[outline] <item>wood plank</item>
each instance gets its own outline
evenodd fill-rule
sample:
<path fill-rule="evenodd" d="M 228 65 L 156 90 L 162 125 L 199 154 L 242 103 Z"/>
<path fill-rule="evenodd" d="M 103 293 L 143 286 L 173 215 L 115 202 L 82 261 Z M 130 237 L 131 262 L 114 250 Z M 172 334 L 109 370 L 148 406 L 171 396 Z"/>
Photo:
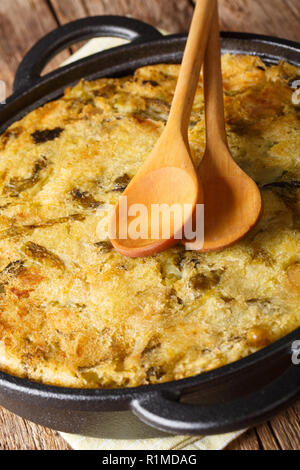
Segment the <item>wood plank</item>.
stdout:
<path fill-rule="evenodd" d="M 156 0 L 145 0 L 141 1 L 131 0 L 104 0 L 100 1 L 96 0 L 84 0 L 86 7 L 91 15 L 113 14 L 114 15 L 128 15 L 149 23 L 156 27 L 162 28 L 171 33 L 183 32 L 188 30 L 192 16 L 193 10 L 192 4 L 187 0 L 170 0 L 166 1 Z"/>
<path fill-rule="evenodd" d="M 89 12 L 84 4 L 83 0 L 49 0 L 54 9 L 58 19 L 58 21 L 62 24 L 84 17 L 88 16 Z"/>
<path fill-rule="evenodd" d="M 274 433 L 281 447 L 285 450 L 300 450 L 300 400 L 296 405 L 290 408 L 286 411 L 277 416 L 271 421 L 271 425 Z"/>
<path fill-rule="evenodd" d="M 38 426 L 22 419 L 2 408 L 0 408 L 0 450 L 70 450 L 70 448 L 66 442 L 60 437 L 58 433 L 49 429 Z"/>
<path fill-rule="evenodd" d="M 57 26 L 57 24 L 48 7 L 46 0 L 1 0 L 0 5 L 0 28 L 1 32 L 0 39 L 0 66 L 1 74 L 0 78 L 5 81 L 7 88 L 7 94 L 11 94 L 12 85 L 16 69 L 27 51 L 39 39 Z M 52 65 L 57 66 L 63 60 L 69 56 L 68 51 L 54 61 Z"/>
<path fill-rule="evenodd" d="M 256 428 L 256 432 L 261 444 L 261 447 L 265 450 L 281 450 L 281 447 L 277 441 L 277 440 L 274 435 L 273 431 L 269 424 L 270 423 L 266 423 Z"/>
<path fill-rule="evenodd" d="M 229 445 L 228 450 L 300 450 L 300 400 L 298 403 L 284 412 L 272 419 L 270 423 L 266 423 L 260 426 L 256 429 L 251 430 Z"/>
<path fill-rule="evenodd" d="M 300 41 L 300 30 L 299 26 L 300 18 L 300 4 L 299 0 L 219 0 L 220 10 L 221 26 L 222 30 L 250 32 L 277 36 L 282 37 L 296 41 Z"/>
<path fill-rule="evenodd" d="M 256 450 L 260 450 L 260 446 L 256 433 L 254 429 L 248 431 L 243 435 L 241 436 L 236 440 L 228 446 L 226 450 L 233 451 L 231 450 L 243 451 Z"/>

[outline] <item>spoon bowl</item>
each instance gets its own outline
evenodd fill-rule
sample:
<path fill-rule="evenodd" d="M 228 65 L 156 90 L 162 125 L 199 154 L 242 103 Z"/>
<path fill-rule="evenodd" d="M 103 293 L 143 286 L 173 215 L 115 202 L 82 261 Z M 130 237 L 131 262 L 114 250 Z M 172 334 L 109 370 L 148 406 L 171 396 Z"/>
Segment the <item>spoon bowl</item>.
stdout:
<path fill-rule="evenodd" d="M 224 172 L 224 165 L 219 169 L 217 163 L 210 155 L 208 150 L 203 160 L 200 170 L 200 179 L 202 177 L 205 202 L 204 245 L 201 251 L 206 252 L 220 250 L 230 246 L 244 237 L 256 224 L 262 212 L 262 204 L 261 195 L 256 183 L 245 174 L 233 160 L 227 147 L 223 145 L 223 148 L 218 150 L 220 156 L 223 162 L 227 160 L 227 168 Z"/>
<path fill-rule="evenodd" d="M 164 167 L 142 175 L 132 189 L 128 187 L 117 206 L 114 219 L 111 228 L 111 237 L 117 250 L 126 256 L 130 249 L 130 257 L 146 256 L 153 253 L 153 249 L 158 253 L 177 243 L 183 238 L 183 228 L 192 217 L 195 206 L 199 197 L 197 179 L 191 177 L 191 173 L 179 167 Z M 165 193 L 166 183 L 170 190 Z"/>

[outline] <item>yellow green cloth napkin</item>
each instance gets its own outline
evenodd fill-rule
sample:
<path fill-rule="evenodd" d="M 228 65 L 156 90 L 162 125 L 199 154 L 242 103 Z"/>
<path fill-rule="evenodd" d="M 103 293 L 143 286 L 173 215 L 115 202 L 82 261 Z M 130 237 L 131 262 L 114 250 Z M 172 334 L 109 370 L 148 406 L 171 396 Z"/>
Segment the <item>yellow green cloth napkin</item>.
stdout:
<path fill-rule="evenodd" d="M 92 450 L 107 451 L 122 450 L 126 451 L 131 450 L 184 450 L 188 451 L 219 450 L 223 450 L 235 439 L 243 433 L 241 432 L 237 433 L 233 433 L 216 436 L 205 437 L 177 436 L 171 436 L 156 438 L 143 438 L 136 440 L 110 439 L 100 438 L 90 438 L 82 436 L 61 433 L 61 435 L 69 444 L 74 450 Z M 117 427 L 125 426 L 127 424 L 118 419 Z M 103 435 L 105 435 L 105 425 L 103 431 Z"/>
<path fill-rule="evenodd" d="M 101 430 L 102 438 L 93 438 L 76 435 L 61 433 L 62 437 L 66 440 L 73 449 L 78 450 L 190 450 L 194 451 L 205 450 L 222 450 L 231 442 L 244 432 L 240 432 L 208 437 L 202 436 L 197 437 L 185 436 L 174 436 L 155 431 L 137 420 L 135 417 L 128 412 L 121 412 L 119 413 L 113 413 L 103 414 L 103 421 L 101 424 Z M 127 41 L 119 38 L 95 38 L 90 41 L 82 48 L 70 57 L 63 65 L 73 62 L 82 58 L 104 50 L 122 45 L 127 43 Z M 124 439 L 122 436 L 123 430 L 127 428 L 135 432 L 139 439 Z M 108 436 L 114 436 L 110 439 Z"/>

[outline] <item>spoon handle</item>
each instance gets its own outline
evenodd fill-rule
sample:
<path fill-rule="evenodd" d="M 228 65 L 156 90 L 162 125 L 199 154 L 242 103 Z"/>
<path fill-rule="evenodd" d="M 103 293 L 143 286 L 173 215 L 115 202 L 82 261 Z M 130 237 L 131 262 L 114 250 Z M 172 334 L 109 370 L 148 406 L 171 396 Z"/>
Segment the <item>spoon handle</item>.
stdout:
<path fill-rule="evenodd" d="M 206 127 L 206 135 L 207 147 L 210 148 L 216 145 L 216 142 L 221 142 L 227 145 L 227 137 L 226 133 L 224 109 L 223 87 L 221 61 L 221 53 L 219 29 L 219 23 L 218 6 L 216 2 L 213 17 L 211 24 L 211 28 L 206 51 L 204 63 L 204 87 L 205 105 Z M 216 156 L 219 152 L 213 152 Z"/>
<path fill-rule="evenodd" d="M 182 63 L 175 93 L 168 122 L 169 126 L 179 129 L 184 137 L 187 138 L 188 128 L 194 99 L 198 84 L 201 67 L 202 66 L 209 33 L 211 28 L 211 19 L 216 6 L 216 0 L 198 0 L 196 6 L 190 30 Z"/>

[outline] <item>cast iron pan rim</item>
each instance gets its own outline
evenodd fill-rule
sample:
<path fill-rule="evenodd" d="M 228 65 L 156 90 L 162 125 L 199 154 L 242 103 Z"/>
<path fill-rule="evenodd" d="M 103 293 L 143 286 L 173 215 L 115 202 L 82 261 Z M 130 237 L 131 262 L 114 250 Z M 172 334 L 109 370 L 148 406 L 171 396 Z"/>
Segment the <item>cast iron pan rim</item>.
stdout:
<path fill-rule="evenodd" d="M 161 43 L 171 43 L 174 41 L 186 41 L 188 35 L 184 33 L 178 33 L 180 34 L 161 35 L 161 37 L 142 42 L 137 40 L 130 43 L 97 53 L 56 69 L 46 75 L 40 77 L 38 82 L 32 84 L 24 89 L 15 87 L 16 83 L 15 81 L 13 94 L 6 99 L 8 103 L 19 96 L 19 94 L 25 91 L 28 92 L 47 81 L 48 82 L 56 78 L 68 70 L 79 68 L 83 64 L 87 64 L 98 57 L 104 57 L 115 53 L 119 53 L 123 50 L 133 50 L 137 47 L 148 46 L 150 42 L 153 48 Z M 230 32 L 224 31 L 220 33 L 221 39 L 232 39 L 245 41 L 247 40 L 254 43 L 261 43 L 276 46 L 285 46 L 296 53 L 300 53 L 300 43 L 282 38 L 254 33 L 236 32 Z M 256 55 L 260 56 L 264 55 L 257 52 Z M 104 18 L 113 18 L 109 16 L 104 16 Z M 250 52 L 250 56 L 255 54 Z M 300 66 L 300 58 L 298 62 Z"/>
<path fill-rule="evenodd" d="M 261 42 L 269 44 L 280 45 L 284 45 L 290 48 L 294 49 L 299 52 L 300 48 L 300 43 L 295 41 L 290 40 L 283 38 L 267 35 L 258 34 L 256 33 L 239 32 L 221 31 L 221 37 L 225 39 L 236 39 L 249 40 L 255 42 Z M 299 61 L 300 63 L 300 58 Z"/>
<path fill-rule="evenodd" d="M 275 355 L 285 351 L 292 356 L 291 343 L 300 339 L 300 327 L 274 343 L 246 357 L 224 366 L 184 379 L 171 381 L 159 384 L 146 385 L 135 387 L 127 387 L 116 389 L 95 389 L 63 387 L 48 385 L 22 378 L 0 371 L 0 387 L 4 387 L 8 390 L 41 398 L 82 402 L 100 399 L 107 399 L 112 401 L 120 397 L 124 400 L 130 401 L 136 396 L 158 392 L 171 391 L 178 392 L 201 385 L 228 378 L 251 368 L 259 367 L 259 362 L 264 362 Z"/>
<path fill-rule="evenodd" d="M 245 358 L 225 366 L 185 379 L 158 384 L 130 388 L 112 389 L 83 389 L 46 385 L 26 379 L 20 378 L 0 371 L 0 386 L 11 392 L 17 392 L 29 397 L 37 396 L 41 398 L 75 402 L 83 402 L 91 400 L 109 400 L 114 401 L 122 397 L 123 400 L 130 402 L 134 396 L 148 395 L 152 393 L 174 390 L 178 392 L 207 383 L 223 379 L 250 368 L 258 367 L 259 363 L 283 352 L 291 353 L 291 342 L 300 338 L 300 327 L 298 329 L 269 346 Z M 98 57 L 116 53 L 122 50 L 136 48 L 137 44 L 132 43 L 82 59 L 75 63 L 68 65 L 45 76 L 40 78 L 38 82 L 24 89 L 19 90 L 8 99 L 8 104 L 18 98 L 20 93 L 33 90 L 45 81 L 52 81 L 68 69 L 73 69 Z M 283 45 L 300 53 L 300 43 L 265 35 L 236 32 L 222 32 L 221 37 L 225 39 L 248 40 L 255 42 L 275 45 Z M 151 46 L 163 42 L 172 42 L 178 40 L 186 40 L 187 34 L 175 34 L 151 40 Z M 147 46 L 147 42 L 139 43 L 139 47 Z"/>
<path fill-rule="evenodd" d="M 282 38 L 253 33 L 221 31 L 220 35 L 222 39 L 248 40 L 252 42 L 262 43 L 274 45 L 281 45 L 286 46 L 290 49 L 294 49 L 296 53 L 300 51 L 300 43 Z M 120 52 L 122 49 L 127 50 L 131 48 L 134 49 L 137 45 L 141 46 L 143 45 L 147 46 L 150 41 L 143 42 L 134 42 L 126 44 L 94 54 L 91 56 L 85 57 L 77 61 L 61 67 L 41 77 L 40 82 L 42 82 L 56 76 L 60 72 L 65 70 L 68 68 L 75 68 L 83 63 L 88 63 L 91 58 L 96 58 L 99 56 L 116 52 Z M 187 33 L 177 33 L 179 34 L 160 35 L 162 37 L 150 40 L 153 47 L 162 42 L 171 42 L 175 40 L 180 40 L 187 41 Z"/>

